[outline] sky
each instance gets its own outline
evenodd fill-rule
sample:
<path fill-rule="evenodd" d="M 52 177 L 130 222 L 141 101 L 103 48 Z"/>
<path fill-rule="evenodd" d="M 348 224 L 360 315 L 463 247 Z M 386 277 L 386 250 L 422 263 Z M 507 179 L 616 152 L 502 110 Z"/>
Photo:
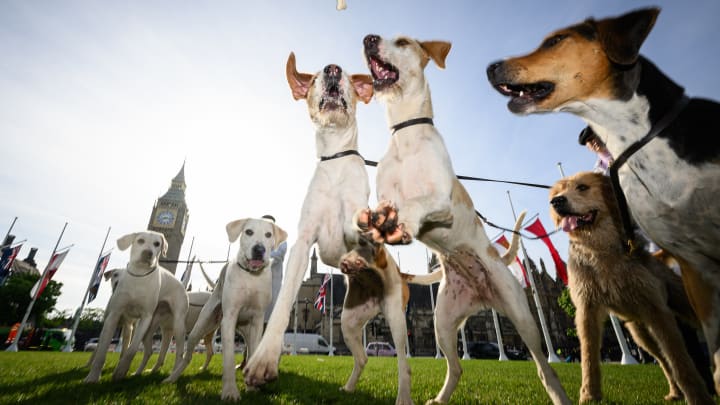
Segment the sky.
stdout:
<path fill-rule="evenodd" d="M 534 50 L 546 34 L 591 16 L 600 18 L 655 4 L 663 10 L 641 51 L 692 95 L 717 99 L 720 92 L 720 30 L 717 25 L 720 3 L 714 0 L 684 2 L 611 0 L 513 1 L 348 0 L 345 11 L 336 11 L 334 0 L 230 1 L 128 1 L 122 2 L 1 0 L 0 9 L 0 233 L 5 234 L 16 216 L 12 234 L 25 243 L 18 258 L 25 258 L 31 246 L 39 248 L 36 259 L 41 270 L 46 264 L 64 224 L 69 222 L 59 247 L 74 245 L 53 280 L 64 283 L 56 308 L 73 311 L 79 306 L 107 231 L 111 227 L 106 250 L 113 247 L 109 268 L 125 266 L 130 255 L 115 248 L 115 240 L 126 234 L 146 229 L 154 201 L 165 193 L 184 161 L 190 219 L 180 259 L 188 258 L 191 238 L 195 237 L 192 254 L 203 260 L 224 260 L 229 249 L 224 226 L 234 219 L 272 214 L 289 235 L 289 247 L 296 240 L 300 209 L 317 160 L 314 133 L 304 101 L 294 101 L 285 78 L 285 63 L 290 52 L 296 52 L 298 71 L 312 73 L 333 62 L 349 73 L 369 73 L 362 57 L 362 38 L 371 33 L 387 36 L 406 35 L 422 40 L 445 40 L 453 43 L 443 71 L 430 64 L 425 71 L 432 91 L 436 126 L 443 136 L 457 174 L 551 185 L 560 178 L 559 161 L 567 175 L 592 168 L 596 156 L 576 141 L 584 122 L 568 114 L 515 116 L 506 109 L 507 100 L 489 86 L 484 71 L 490 62 Z M 508 196 L 516 209 L 537 215 L 550 231 L 547 190 L 491 183 L 464 182 L 478 210 L 492 222 L 512 228 L 514 220 Z M 358 106 L 359 150 L 367 160 L 380 160 L 390 137 L 381 103 Z M 406 273 L 425 273 L 427 252 L 419 241 L 409 246 L 391 249 Z M 528 240 L 524 243 L 532 260 L 543 259 L 554 277 L 551 258 L 542 242 Z M 90 307 L 104 308 L 111 292 L 105 282 Z M 567 257 L 567 236 L 557 233 L 551 238 L 563 258 Z M 194 290 L 205 290 L 205 283 L 196 266 L 192 281 Z M 367 168 L 372 187 L 369 205 L 375 207 L 374 168 Z M 219 265 L 205 266 L 211 276 L 219 275 Z M 489 238 L 501 233 L 487 226 Z M 331 269 L 321 264 L 321 273 Z"/>

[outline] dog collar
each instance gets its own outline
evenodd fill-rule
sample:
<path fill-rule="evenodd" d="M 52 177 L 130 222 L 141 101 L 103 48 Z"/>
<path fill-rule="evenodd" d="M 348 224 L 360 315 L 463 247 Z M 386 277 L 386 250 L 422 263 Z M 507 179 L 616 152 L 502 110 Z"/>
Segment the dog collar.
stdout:
<path fill-rule="evenodd" d="M 158 267 L 159 266 L 154 266 L 156 267 L 151 268 L 151 270 L 143 274 L 138 275 L 131 272 L 129 268 L 127 271 L 127 273 L 135 277 L 144 277 L 154 272 Z"/>
<path fill-rule="evenodd" d="M 609 168 L 609 173 L 614 194 L 617 201 L 626 235 L 628 252 L 631 255 L 635 249 L 633 226 L 625 196 L 620 186 L 618 174 L 619 168 L 636 152 L 665 130 L 669 124 L 673 122 L 690 101 L 689 97 L 683 94 L 669 110 L 652 126 L 650 131 L 644 137 L 632 144 L 624 151 L 620 155 Z"/>
<path fill-rule="evenodd" d="M 432 118 L 426 117 L 416 118 L 401 122 L 392 126 L 391 128 L 393 136 L 398 130 L 414 125 L 425 124 L 434 125 Z"/>
<path fill-rule="evenodd" d="M 236 264 L 243 270 L 251 274 L 257 274 L 261 272 L 266 266 L 262 268 L 258 271 L 254 271 L 245 267 L 244 266 L 239 263 L 241 262 L 236 261 Z"/>
<path fill-rule="evenodd" d="M 358 151 L 356 150 L 346 150 L 337 153 L 330 156 L 322 156 L 320 157 L 320 161 L 324 161 L 331 160 L 339 158 L 350 155 L 356 155 L 362 157 Z"/>

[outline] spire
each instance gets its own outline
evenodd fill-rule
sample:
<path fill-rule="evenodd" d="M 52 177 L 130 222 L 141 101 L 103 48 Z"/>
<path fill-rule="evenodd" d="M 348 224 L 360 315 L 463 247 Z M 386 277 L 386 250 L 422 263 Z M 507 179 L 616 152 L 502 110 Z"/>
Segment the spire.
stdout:
<path fill-rule="evenodd" d="M 185 162 L 184 160 L 182 166 L 176 176 L 172 179 L 170 187 L 168 190 L 160 199 L 165 200 L 169 200 L 185 203 L 185 191 L 186 187 L 184 171 L 185 166 Z"/>

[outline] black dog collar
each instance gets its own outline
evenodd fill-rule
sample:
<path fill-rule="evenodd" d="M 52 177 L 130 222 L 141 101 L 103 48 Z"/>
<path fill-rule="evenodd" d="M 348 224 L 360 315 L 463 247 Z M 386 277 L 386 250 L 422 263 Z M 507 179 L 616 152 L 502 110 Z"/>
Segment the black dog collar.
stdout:
<path fill-rule="evenodd" d="M 362 157 L 358 151 L 356 150 L 345 150 L 347 151 L 342 151 L 330 156 L 322 156 L 320 157 L 320 161 L 324 161 L 331 160 L 339 158 L 350 155 L 356 155 Z"/>
<path fill-rule="evenodd" d="M 407 120 L 392 126 L 391 128 L 393 136 L 398 130 L 414 125 L 425 124 L 434 125 L 432 118 L 426 117 L 421 117 L 423 118 L 418 118 Z"/>

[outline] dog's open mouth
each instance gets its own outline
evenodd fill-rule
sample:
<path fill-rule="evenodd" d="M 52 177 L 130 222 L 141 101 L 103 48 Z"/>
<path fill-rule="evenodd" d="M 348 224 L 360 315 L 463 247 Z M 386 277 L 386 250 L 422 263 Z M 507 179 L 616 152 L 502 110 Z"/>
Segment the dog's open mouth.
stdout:
<path fill-rule="evenodd" d="M 391 64 L 383 61 L 376 56 L 372 55 L 367 55 L 368 63 L 373 79 L 373 86 L 375 90 L 382 90 L 392 85 L 398 81 L 399 77 L 399 70 Z"/>
<path fill-rule="evenodd" d="M 253 271 L 257 271 L 265 267 L 265 261 L 261 259 L 247 259 L 247 268 Z"/>
<path fill-rule="evenodd" d="M 578 228 L 590 225 L 594 223 L 597 214 L 597 210 L 593 210 L 588 213 L 583 215 L 568 214 L 562 217 L 560 224 L 560 226 L 564 232 L 572 232 Z"/>
<path fill-rule="evenodd" d="M 548 97 L 553 91 L 555 86 L 552 82 L 543 81 L 542 82 L 523 84 L 500 83 L 493 86 L 502 94 L 511 97 L 511 99 L 508 106 L 511 111 L 521 111 L 527 106 Z"/>
<path fill-rule="evenodd" d="M 319 105 L 320 110 L 328 111 L 339 110 L 337 109 L 347 110 L 347 104 L 346 100 L 342 96 L 338 83 L 334 83 L 327 86 L 321 98 Z"/>

